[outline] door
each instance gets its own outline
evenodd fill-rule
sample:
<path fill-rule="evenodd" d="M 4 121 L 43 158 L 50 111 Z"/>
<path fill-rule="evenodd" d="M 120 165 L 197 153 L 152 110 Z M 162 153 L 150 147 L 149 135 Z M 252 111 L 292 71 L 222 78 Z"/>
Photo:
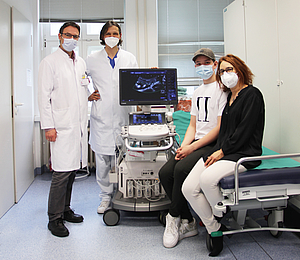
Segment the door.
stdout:
<path fill-rule="evenodd" d="M 280 108 L 280 86 L 278 85 L 279 73 L 278 44 L 276 4 L 274 0 L 266 0 L 262 1 L 258 0 L 246 0 L 245 3 L 246 47 L 247 64 L 250 68 L 255 76 L 254 79 L 254 85 L 258 87 L 264 95 L 265 107 L 265 117 L 264 146 L 281 153 L 280 140 L 282 135 L 281 131 Z"/>
<path fill-rule="evenodd" d="M 223 16 L 224 38 L 224 50 L 225 54 L 233 54 L 239 56 L 241 59 L 246 60 L 246 44 L 245 27 L 244 4 L 244 0 L 237 0 L 233 2 L 223 10 Z"/>
<path fill-rule="evenodd" d="M 224 9 L 224 41 L 226 54 L 231 53 L 236 55 L 244 60 L 254 74 L 254 85 L 258 87 L 262 92 L 264 96 L 266 115 L 264 138 L 263 145 L 280 153 L 281 124 L 280 119 L 280 89 L 278 85 L 279 74 L 278 59 L 278 43 L 276 15 L 276 6 L 274 0 L 236 0 Z"/>
<path fill-rule="evenodd" d="M 298 28 L 300 23 L 300 17 L 299 0 L 277 0 L 278 20 L 278 36 L 279 52 L 280 88 L 280 107 L 281 129 L 281 152 L 283 153 L 300 152 L 300 140 L 299 136 L 300 122 L 299 118 L 300 116 L 300 105 L 299 98 L 300 94 L 299 81 L 299 68 L 298 64 L 300 57 L 299 48 L 300 36 L 300 32 Z"/>
<path fill-rule="evenodd" d="M 10 21 L 11 17 L 10 15 L 11 11 L 10 6 L 0 0 L 0 51 L 1 55 L 0 64 L 1 91 L 0 100 L 0 115 L 1 121 L 0 134 L 1 138 L 0 145 L 0 169 L 1 167 L 0 176 L 0 219 L 6 211 L 14 204 L 14 186 L 13 163 L 13 138 L 12 129 L 11 84 L 11 40 L 10 42 L 11 30 Z"/>
<path fill-rule="evenodd" d="M 14 173 L 15 179 L 15 201 L 18 202 L 32 182 L 34 178 L 33 159 L 33 128 L 34 124 L 33 101 L 33 59 L 32 36 L 32 23 L 26 18 L 16 9 L 12 6 L 12 64 L 13 98 L 13 105 L 14 109 L 13 118 L 14 146 L 14 163 L 15 169 Z"/>

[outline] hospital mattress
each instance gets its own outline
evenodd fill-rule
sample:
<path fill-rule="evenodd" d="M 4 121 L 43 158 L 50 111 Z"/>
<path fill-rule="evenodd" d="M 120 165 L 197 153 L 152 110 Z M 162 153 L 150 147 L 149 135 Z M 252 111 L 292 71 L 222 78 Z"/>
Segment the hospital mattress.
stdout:
<path fill-rule="evenodd" d="M 300 229 L 284 228 L 284 210 L 287 206 L 289 199 L 295 195 L 300 195 L 300 163 L 291 158 L 300 157 L 300 153 L 296 154 L 279 154 L 269 149 L 263 147 L 263 152 L 262 156 L 240 158 L 236 165 L 234 175 L 223 178 L 219 184 L 224 199 L 215 205 L 216 208 L 224 211 L 229 205 L 231 212 L 226 220 L 229 227 L 229 231 L 219 231 L 211 233 L 211 236 L 207 235 L 206 243 L 208 250 L 212 249 L 211 237 L 215 236 L 230 235 L 244 232 L 248 232 L 268 230 L 273 237 L 279 237 L 283 231 L 300 232 Z M 262 226 L 254 220 L 246 213 L 251 209 L 262 209 L 270 213 L 266 216 L 267 226 Z M 251 170 L 237 174 L 238 167 L 244 162 L 253 160 L 253 159 L 262 161 L 261 165 Z"/>
<path fill-rule="evenodd" d="M 266 185 L 289 184 L 300 184 L 300 163 L 292 159 L 288 158 L 278 159 L 263 160 L 260 166 L 248 171 L 239 174 L 239 188 L 245 187 L 260 186 Z M 234 180 L 234 175 L 232 175 L 222 179 L 220 182 L 221 189 L 234 189 L 235 185 Z M 274 155 L 279 153 L 274 152 L 267 148 L 263 147 L 263 155 Z"/>
<path fill-rule="evenodd" d="M 251 170 L 239 174 L 238 180 L 239 186 L 239 200 L 241 200 L 278 195 L 279 196 L 295 195 L 300 193 L 300 163 L 290 158 L 283 158 L 277 159 L 262 160 L 261 165 Z M 219 183 L 224 195 L 231 192 L 235 189 L 235 175 L 224 177 Z M 277 153 L 267 148 L 263 147 L 263 155 L 276 155 Z"/>

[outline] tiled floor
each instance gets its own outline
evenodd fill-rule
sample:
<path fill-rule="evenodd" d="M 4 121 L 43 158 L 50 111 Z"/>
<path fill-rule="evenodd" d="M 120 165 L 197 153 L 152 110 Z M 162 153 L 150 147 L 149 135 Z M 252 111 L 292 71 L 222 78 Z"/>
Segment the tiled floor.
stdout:
<path fill-rule="evenodd" d="M 165 229 L 159 222 L 156 214 L 143 213 L 139 214 L 121 211 L 121 220 L 117 226 L 109 227 L 103 223 L 102 215 L 98 215 L 96 211 L 99 201 L 98 194 L 99 190 L 93 174 L 87 178 L 74 182 L 72 205 L 76 212 L 82 214 L 85 218 L 84 222 L 79 224 L 65 223 L 70 232 L 70 237 L 60 238 L 51 235 L 47 228 L 47 200 L 51 177 L 50 173 L 36 176 L 33 183 L 18 204 L 14 205 L 0 220 L 0 259 L 87 259 L 108 259 L 113 260 L 118 259 L 122 260 L 133 259 L 209 259 L 205 241 L 206 236 L 205 228 L 199 226 L 199 235 L 194 237 L 182 240 L 175 248 L 169 249 L 164 248 L 162 244 L 162 236 Z M 282 236 L 277 239 L 271 236 L 267 231 L 233 235 L 230 239 L 225 236 L 224 241 L 224 248 L 218 259 L 281 259 L 300 259 L 300 238 L 289 232 L 284 232 Z M 256 216 L 261 212 L 255 212 Z"/>

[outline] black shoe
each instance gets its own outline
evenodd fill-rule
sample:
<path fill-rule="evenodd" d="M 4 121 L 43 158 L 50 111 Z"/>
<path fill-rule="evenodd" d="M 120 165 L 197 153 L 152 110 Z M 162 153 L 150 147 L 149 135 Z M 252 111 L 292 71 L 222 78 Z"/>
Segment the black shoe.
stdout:
<path fill-rule="evenodd" d="M 212 250 L 209 256 L 214 257 L 214 256 L 218 256 L 223 249 L 223 235 L 214 237 L 210 235 L 211 236 L 212 246 Z M 226 226 L 222 224 L 218 231 L 226 231 L 228 230 Z"/>
<path fill-rule="evenodd" d="M 210 254 L 208 255 L 212 257 L 218 256 L 223 249 L 223 236 L 218 236 L 220 237 L 211 237 L 212 241 L 212 248 L 213 248 Z"/>
<path fill-rule="evenodd" d="M 64 212 L 64 220 L 69 221 L 67 222 L 78 223 L 83 222 L 83 218 L 84 220 L 83 216 L 79 215 L 80 214 L 76 214 L 71 210 Z"/>
<path fill-rule="evenodd" d="M 60 237 L 65 237 L 69 235 L 69 231 L 68 230 L 65 226 L 63 222 L 63 219 L 59 218 L 60 219 L 57 219 L 48 223 L 48 228 L 51 232 L 54 235 Z"/>

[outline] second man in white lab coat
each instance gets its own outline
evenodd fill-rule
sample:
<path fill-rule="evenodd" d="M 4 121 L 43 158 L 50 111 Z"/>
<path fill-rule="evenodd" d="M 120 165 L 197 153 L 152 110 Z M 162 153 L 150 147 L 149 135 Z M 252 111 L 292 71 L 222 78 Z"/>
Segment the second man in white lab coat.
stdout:
<path fill-rule="evenodd" d="M 121 131 L 121 127 L 128 124 L 128 113 L 131 112 L 131 107 L 121 107 L 119 104 L 119 69 L 124 67 L 131 68 L 135 68 L 139 66 L 134 55 L 120 48 L 122 41 L 121 27 L 113 21 L 108 21 L 103 27 L 100 33 L 100 43 L 106 47 L 102 50 L 88 56 L 86 61 L 87 65 L 87 73 L 92 79 L 95 92 L 90 96 L 89 101 L 94 100 L 92 106 L 90 120 L 90 137 L 89 142 L 93 151 L 95 152 L 96 164 L 96 178 L 100 188 L 100 204 L 97 209 L 98 214 L 102 214 L 106 210 L 110 203 L 113 193 L 113 184 L 109 182 L 109 172 L 115 165 L 115 160 L 116 140 Z"/>

